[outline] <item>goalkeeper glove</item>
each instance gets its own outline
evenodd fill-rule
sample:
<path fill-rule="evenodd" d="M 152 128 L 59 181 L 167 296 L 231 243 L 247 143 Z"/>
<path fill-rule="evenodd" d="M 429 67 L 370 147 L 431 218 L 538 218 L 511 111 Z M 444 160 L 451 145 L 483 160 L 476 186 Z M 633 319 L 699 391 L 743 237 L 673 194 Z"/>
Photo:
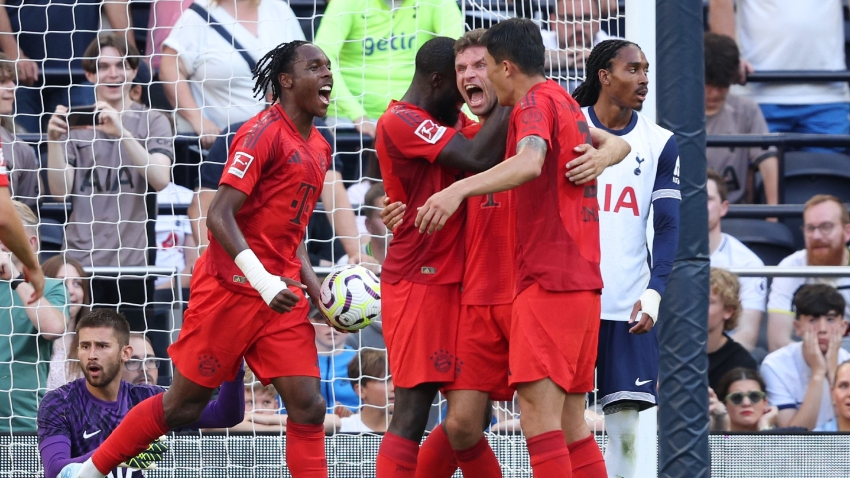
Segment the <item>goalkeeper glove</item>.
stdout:
<path fill-rule="evenodd" d="M 163 436 L 151 443 L 147 449 L 134 457 L 120 464 L 119 467 L 132 468 L 142 470 L 152 469 L 156 467 L 156 462 L 162 461 L 164 453 L 169 449 L 164 439 L 167 438 Z"/>

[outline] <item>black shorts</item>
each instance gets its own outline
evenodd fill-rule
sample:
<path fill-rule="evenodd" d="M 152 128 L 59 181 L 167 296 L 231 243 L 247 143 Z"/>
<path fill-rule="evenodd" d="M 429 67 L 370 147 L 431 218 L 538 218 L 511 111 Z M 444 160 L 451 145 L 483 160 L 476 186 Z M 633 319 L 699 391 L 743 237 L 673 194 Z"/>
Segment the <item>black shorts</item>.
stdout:
<path fill-rule="evenodd" d="M 659 346 L 655 327 L 647 333 L 639 335 L 630 334 L 629 329 L 635 325 L 624 321 L 602 320 L 599 334 L 597 364 L 597 403 L 603 407 L 620 402 L 637 402 L 641 411 L 657 404 L 657 385 L 659 365 Z"/>

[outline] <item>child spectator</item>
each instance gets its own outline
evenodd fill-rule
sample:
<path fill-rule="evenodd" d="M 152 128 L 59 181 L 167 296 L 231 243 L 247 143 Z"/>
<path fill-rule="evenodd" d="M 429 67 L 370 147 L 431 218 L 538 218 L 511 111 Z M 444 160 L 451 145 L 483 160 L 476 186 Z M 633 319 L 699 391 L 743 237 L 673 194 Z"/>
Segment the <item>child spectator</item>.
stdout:
<path fill-rule="evenodd" d="M 710 274 L 710 289 L 708 323 L 708 335 L 707 348 L 709 360 L 708 378 L 710 387 L 717 390 L 724 375 L 729 371 L 735 368 L 742 368 L 757 369 L 757 363 L 745 348 L 728 336 L 727 332 L 735 328 L 741 312 L 741 304 L 739 298 L 740 287 L 736 276 L 724 269 L 712 268 Z"/>
<path fill-rule="evenodd" d="M 360 403 L 359 398 L 351 386 L 348 371 L 349 363 L 357 356 L 357 352 L 351 347 L 346 344 L 347 335 L 337 332 L 327 325 L 324 319 L 319 317 L 317 311 L 314 310 L 310 318 L 315 330 L 321 380 L 321 392 L 325 399 L 328 408 L 327 413 L 331 414 L 340 411 L 344 415 L 348 415 L 359 407 Z"/>
<path fill-rule="evenodd" d="M 779 408 L 776 424 L 781 427 L 795 426 L 811 430 L 835 418 L 835 414 L 830 397 L 830 384 L 834 379 L 838 364 L 850 359 L 850 353 L 841 348 L 842 337 L 847 328 L 847 322 L 843 316 L 845 305 L 844 297 L 834 288 L 824 284 L 812 284 L 801 286 L 794 296 L 793 305 L 795 309 L 794 330 L 803 341 L 789 344 L 767 355 L 760 369 L 767 386 L 767 391 L 770 402 Z"/>
<path fill-rule="evenodd" d="M 361 402 L 361 407 L 357 413 L 348 417 L 341 418 L 339 433 L 377 433 L 386 431 L 393 414 L 394 402 L 394 386 L 390 375 L 385 351 L 373 349 L 363 349 L 355 359 L 351 360 L 348 366 L 348 376 L 352 380 L 351 385 Z"/>

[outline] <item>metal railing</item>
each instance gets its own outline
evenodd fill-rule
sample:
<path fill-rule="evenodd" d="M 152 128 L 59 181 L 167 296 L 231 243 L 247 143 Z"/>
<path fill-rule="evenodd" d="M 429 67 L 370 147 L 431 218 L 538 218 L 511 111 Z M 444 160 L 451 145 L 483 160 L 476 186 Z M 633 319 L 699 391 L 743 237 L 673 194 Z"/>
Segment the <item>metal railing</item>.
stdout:
<path fill-rule="evenodd" d="M 766 266 L 762 267 L 733 267 L 725 269 L 741 277 L 803 277 L 807 278 L 820 277 L 828 277 L 833 278 L 850 277 L 850 266 L 809 266 L 797 267 L 775 266 Z"/>

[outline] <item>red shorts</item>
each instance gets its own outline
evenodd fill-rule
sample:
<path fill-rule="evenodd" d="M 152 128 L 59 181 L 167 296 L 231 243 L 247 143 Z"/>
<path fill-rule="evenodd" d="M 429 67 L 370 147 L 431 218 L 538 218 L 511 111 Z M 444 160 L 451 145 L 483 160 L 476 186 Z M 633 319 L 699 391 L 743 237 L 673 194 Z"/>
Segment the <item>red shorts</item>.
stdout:
<path fill-rule="evenodd" d="M 457 367 L 456 350 L 460 305 L 460 284 L 428 285 L 401 280 L 397 284 L 382 283 L 382 316 L 383 330 L 393 382 L 396 387 L 411 388 L 424 383 L 447 383 L 455 380 Z"/>
<path fill-rule="evenodd" d="M 499 401 L 513 400 L 514 390 L 508 383 L 509 355 L 508 339 L 510 332 L 512 308 L 510 304 L 492 306 L 476 305 L 461 305 L 460 323 L 458 335 L 457 356 L 459 361 L 457 377 L 454 382 L 444 387 L 445 391 L 456 390 L 475 390 L 489 393 L 492 400 Z"/>
<path fill-rule="evenodd" d="M 234 378 L 244 357 L 256 377 L 266 386 L 274 378 L 288 376 L 304 376 L 319 377 L 318 361 L 314 329 L 307 318 L 309 308 L 308 301 L 300 290 L 290 288 L 302 297 L 291 312 L 283 314 L 272 311 L 260 297 L 236 293 L 221 287 L 216 278 L 207 274 L 204 267 L 196 267 L 192 280 L 190 299 L 178 340 L 167 349 L 179 373 L 203 387 L 216 388 L 223 382 Z"/>
<path fill-rule="evenodd" d="M 594 390 L 594 378 L 601 310 L 601 294 L 597 291 L 551 292 L 534 283 L 516 296 L 513 306 L 513 316 L 510 340 L 510 384 L 514 385 L 549 378 L 569 393 L 585 393 Z"/>

